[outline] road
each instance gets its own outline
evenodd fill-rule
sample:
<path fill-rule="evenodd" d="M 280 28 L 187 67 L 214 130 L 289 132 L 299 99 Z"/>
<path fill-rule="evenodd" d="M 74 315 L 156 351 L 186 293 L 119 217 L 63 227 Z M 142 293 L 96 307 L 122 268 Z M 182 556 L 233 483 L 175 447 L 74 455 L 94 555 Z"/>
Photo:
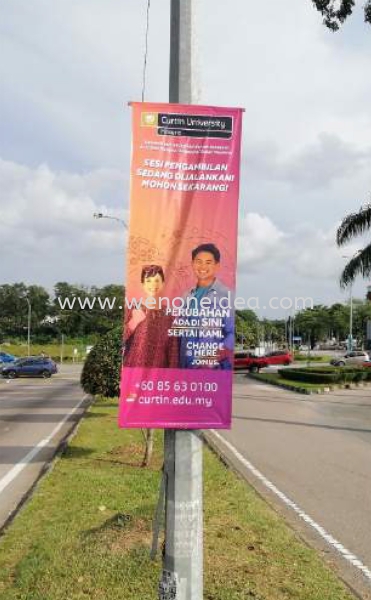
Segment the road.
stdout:
<path fill-rule="evenodd" d="M 80 367 L 76 365 L 63 366 L 58 374 L 49 379 L 20 379 L 7 381 L 0 378 L 0 521 L 0 529 L 19 504 L 26 493 L 30 490 L 42 471 L 54 455 L 55 451 L 59 444 L 72 428 L 83 412 L 87 402 L 79 384 Z"/>
<path fill-rule="evenodd" d="M 236 374 L 234 391 L 233 426 L 231 432 L 219 432 L 246 461 L 245 470 L 246 477 L 298 527 L 299 520 L 307 531 L 307 539 L 321 537 L 320 547 L 331 554 L 331 559 L 337 562 L 342 574 L 346 573 L 348 578 L 361 593 L 363 598 L 371 598 L 371 388 L 362 388 L 354 390 L 339 390 L 330 394 L 305 396 L 258 383 Z M 328 536 L 319 536 L 310 519 L 322 528 Z M 330 536 L 340 543 L 337 548 Z M 349 561 L 350 553 L 356 557 Z M 342 546 L 347 551 L 340 554 Z M 277 487 L 272 494 L 272 485 Z M 290 505 L 291 500 L 298 510 Z M 232 450 L 225 447 L 227 454 Z M 305 521 L 304 512 L 309 520 Z"/>

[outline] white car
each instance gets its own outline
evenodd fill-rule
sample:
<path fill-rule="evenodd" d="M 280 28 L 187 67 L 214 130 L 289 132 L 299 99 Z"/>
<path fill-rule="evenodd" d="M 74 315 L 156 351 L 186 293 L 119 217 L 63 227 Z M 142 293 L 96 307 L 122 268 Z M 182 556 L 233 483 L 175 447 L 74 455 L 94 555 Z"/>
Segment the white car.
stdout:
<path fill-rule="evenodd" d="M 331 363 L 336 366 L 357 365 L 361 365 L 362 363 L 370 360 L 369 353 L 362 351 L 352 351 L 347 353 L 342 357 L 338 357 L 332 360 Z"/>

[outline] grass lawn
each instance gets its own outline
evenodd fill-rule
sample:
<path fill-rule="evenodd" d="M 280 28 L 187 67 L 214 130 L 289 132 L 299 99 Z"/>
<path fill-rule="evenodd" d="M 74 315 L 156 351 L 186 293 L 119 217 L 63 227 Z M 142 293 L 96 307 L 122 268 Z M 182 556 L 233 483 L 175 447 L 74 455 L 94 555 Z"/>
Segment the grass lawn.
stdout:
<path fill-rule="evenodd" d="M 30 355 L 39 355 L 43 352 L 49 356 L 54 357 L 59 359 L 61 352 L 61 344 L 31 344 L 30 349 Z M 85 357 L 86 351 L 86 346 L 81 344 L 63 344 L 63 355 L 64 359 L 71 360 L 74 356 L 74 349 L 78 349 L 78 358 Z M 27 356 L 28 352 L 27 344 L 7 344 L 1 346 L 1 350 L 19 357 L 23 357 Z"/>
<path fill-rule="evenodd" d="M 143 449 L 141 431 L 120 431 L 116 424 L 117 405 L 104 401 L 98 401 L 91 408 L 74 439 L 52 470 L 41 482 L 34 496 L 17 517 L 0 541 L 0 600 L 155 600 L 161 566 L 160 559 L 151 563 L 149 556 L 152 517 L 157 498 L 161 462 L 161 434 L 157 435 L 153 465 L 149 470 L 140 468 Z M 205 593 L 204 600 L 355 600 L 351 594 L 313 551 L 300 542 L 277 514 L 243 481 L 225 467 L 209 450 L 205 448 Z"/>
<path fill-rule="evenodd" d="M 300 354 L 296 353 L 294 355 L 294 361 L 297 362 L 320 362 L 329 363 L 333 357 L 330 355 L 308 355 L 304 353 Z"/>

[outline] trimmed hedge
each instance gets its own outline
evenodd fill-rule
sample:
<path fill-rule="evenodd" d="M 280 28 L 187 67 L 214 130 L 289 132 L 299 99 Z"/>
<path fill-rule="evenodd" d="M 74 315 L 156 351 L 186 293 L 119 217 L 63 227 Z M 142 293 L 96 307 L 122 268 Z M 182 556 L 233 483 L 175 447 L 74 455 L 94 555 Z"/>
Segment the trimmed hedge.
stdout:
<path fill-rule="evenodd" d="M 278 372 L 281 377 L 289 380 L 317 384 L 335 384 L 355 382 L 359 382 L 363 380 L 371 380 L 371 369 L 362 368 L 362 367 L 357 368 L 316 367 L 307 367 L 309 368 L 289 369 L 280 369 Z"/>
<path fill-rule="evenodd" d="M 81 384 L 85 393 L 112 398 L 119 396 L 120 374 L 120 370 L 122 362 L 122 327 L 119 327 L 104 335 L 98 343 L 92 348 L 85 361 L 81 376 Z"/>

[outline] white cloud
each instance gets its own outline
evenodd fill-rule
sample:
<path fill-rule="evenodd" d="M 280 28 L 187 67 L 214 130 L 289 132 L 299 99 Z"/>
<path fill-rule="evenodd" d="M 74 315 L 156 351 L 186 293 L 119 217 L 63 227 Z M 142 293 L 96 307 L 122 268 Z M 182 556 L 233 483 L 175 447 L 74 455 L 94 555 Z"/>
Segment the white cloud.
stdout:
<path fill-rule="evenodd" d="M 6 161 L 0 161 L 0 186 L 2 190 L 0 201 L 0 227 L 3 243 L 7 250 L 7 257 L 2 270 L 4 279 L 32 281 L 32 276 L 38 282 L 50 285 L 61 279 L 83 279 L 87 284 L 99 281 L 120 281 L 122 274 L 123 247 L 125 232 L 121 223 L 108 220 L 95 220 L 92 213 L 99 212 L 121 218 L 127 218 L 127 211 L 109 208 L 100 198 L 102 191 L 121 181 L 121 174 L 113 170 L 91 172 L 84 176 L 65 173 L 56 173 L 44 165 L 34 169 Z"/>
<path fill-rule="evenodd" d="M 287 236 L 281 231 L 277 227 L 268 217 L 260 215 L 256 213 L 249 213 L 245 216 L 239 219 L 239 225 L 238 264 L 239 269 L 253 271 L 260 269 L 262 265 L 266 265 L 284 257 L 286 252 L 286 248 Z"/>
<path fill-rule="evenodd" d="M 366 200 L 371 187 L 370 162 L 371 117 L 369 112 L 371 53 L 371 31 L 362 22 L 361 8 L 336 36 L 325 29 L 310 0 L 250 3 L 228 0 L 228 11 L 215 10 L 216 0 L 199 0 L 197 31 L 199 66 L 196 78 L 200 88 L 200 102 L 245 106 L 241 201 L 243 217 L 241 222 L 239 264 L 242 281 L 254 282 L 254 293 L 269 292 L 270 287 L 282 295 L 301 286 L 313 288 L 318 297 L 338 294 L 337 280 L 341 267 L 333 239 L 335 223 Z M 0 138 L 0 230 L 8 255 L 2 266 L 2 280 L 26 279 L 37 283 L 52 283 L 59 279 L 97 283 L 122 279 L 124 232 L 118 223 L 92 220 L 93 212 L 106 211 L 120 217 L 127 213 L 129 187 L 130 113 L 126 101 L 140 99 L 142 80 L 146 2 L 105 0 L 19 0 L 2 6 L 0 74 L 0 110 L 2 114 L 2 134 Z M 147 99 L 167 101 L 169 2 L 152 2 L 147 79 Z"/>
<path fill-rule="evenodd" d="M 289 156 L 284 156 L 277 146 L 267 143 L 248 148 L 244 158 L 248 175 L 263 181 L 271 181 L 282 182 L 289 186 L 308 191 L 320 188 L 325 189 L 337 181 L 343 181 L 350 177 L 354 178 L 364 169 L 370 170 L 371 162 L 371 147 L 365 148 L 355 147 L 335 135 L 321 132 L 318 136 L 317 140 Z"/>

